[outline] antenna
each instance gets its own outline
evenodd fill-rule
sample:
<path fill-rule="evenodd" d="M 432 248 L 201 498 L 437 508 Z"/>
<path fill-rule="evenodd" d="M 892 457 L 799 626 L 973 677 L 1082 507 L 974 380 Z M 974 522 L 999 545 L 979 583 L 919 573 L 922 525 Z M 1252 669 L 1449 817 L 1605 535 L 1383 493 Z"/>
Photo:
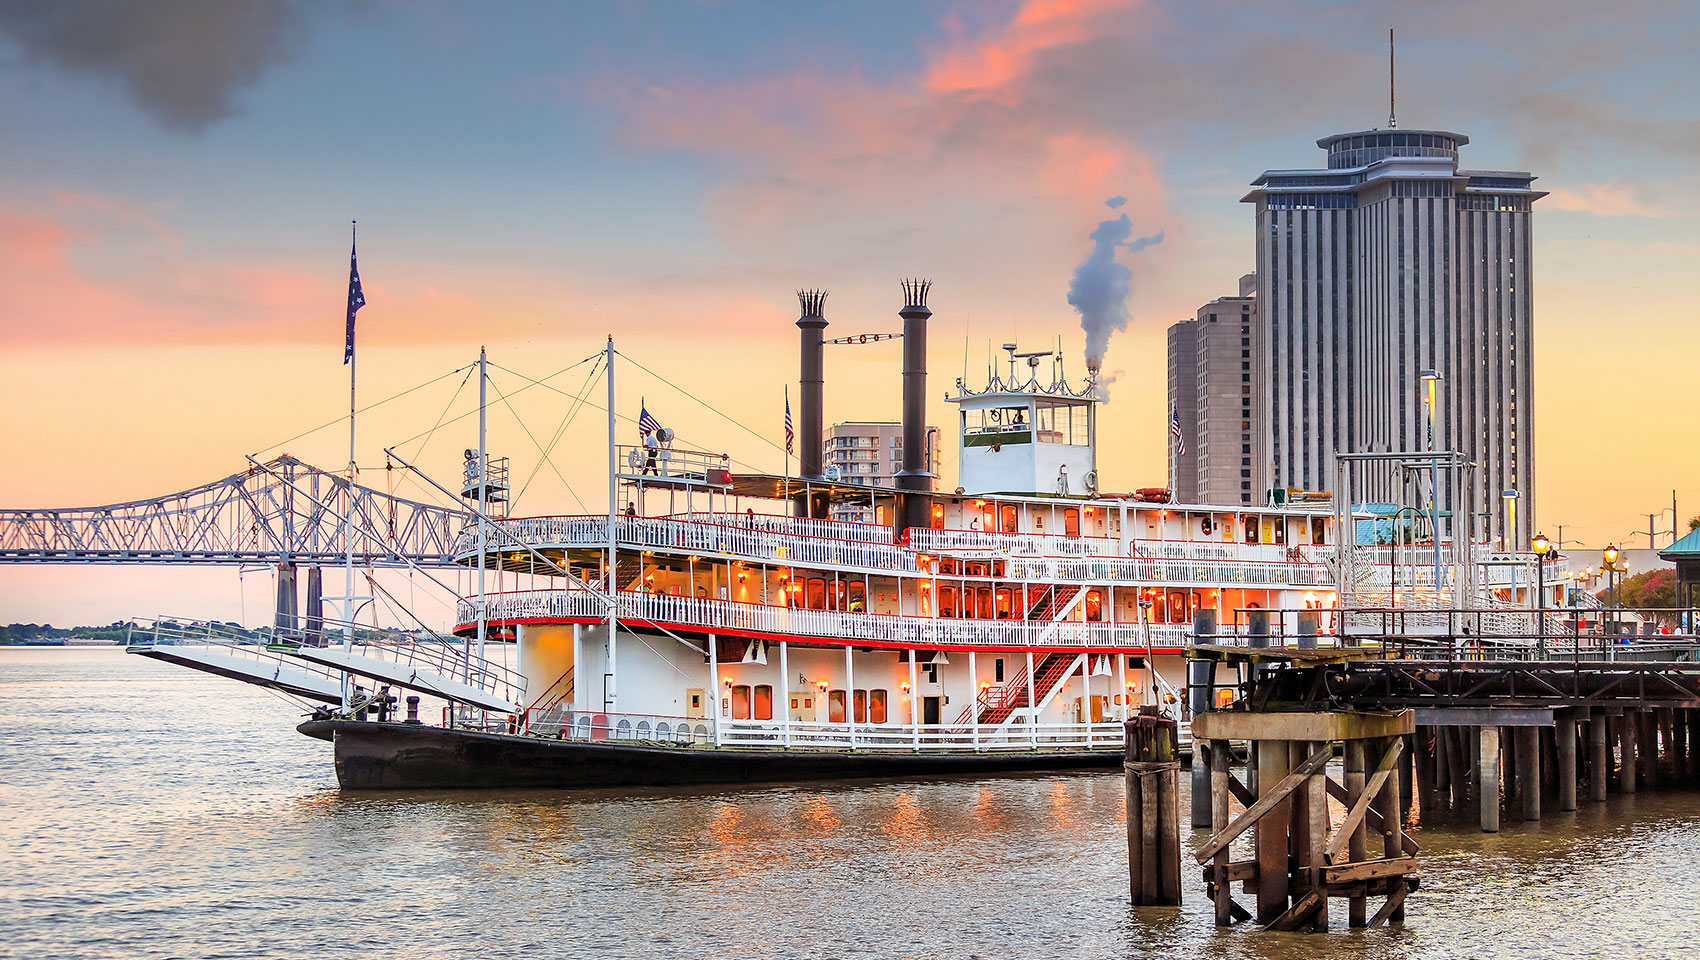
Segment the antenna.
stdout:
<path fill-rule="evenodd" d="M 1395 111 L 1395 93 L 1396 89 L 1395 80 L 1394 29 L 1389 27 L 1389 129 L 1397 129 Z"/>

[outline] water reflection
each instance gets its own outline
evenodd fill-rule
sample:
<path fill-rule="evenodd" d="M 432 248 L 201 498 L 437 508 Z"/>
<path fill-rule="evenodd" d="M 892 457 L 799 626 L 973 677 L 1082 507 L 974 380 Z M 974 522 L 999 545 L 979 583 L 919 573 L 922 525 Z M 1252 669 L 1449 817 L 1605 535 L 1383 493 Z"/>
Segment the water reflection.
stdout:
<path fill-rule="evenodd" d="M 809 957 L 1458 957 L 1679 955 L 1692 938 L 1683 894 L 1700 880 L 1700 836 L 1691 795 L 1643 793 L 1487 836 L 1468 830 L 1423 830 L 1424 882 L 1405 929 L 1281 935 L 1214 928 L 1190 861 L 1180 910 L 1128 908 L 1121 776 L 1099 772 L 917 782 L 801 784 L 744 790 L 701 788 L 561 792 L 345 794 L 335 790 L 326 745 L 294 734 L 292 709 L 254 691 L 118 654 L 83 652 L 31 659 L 31 652 L 0 651 L 0 851 L 8 866 L 0 943 L 20 956 L 343 956 L 403 952 L 410 956 Z"/>

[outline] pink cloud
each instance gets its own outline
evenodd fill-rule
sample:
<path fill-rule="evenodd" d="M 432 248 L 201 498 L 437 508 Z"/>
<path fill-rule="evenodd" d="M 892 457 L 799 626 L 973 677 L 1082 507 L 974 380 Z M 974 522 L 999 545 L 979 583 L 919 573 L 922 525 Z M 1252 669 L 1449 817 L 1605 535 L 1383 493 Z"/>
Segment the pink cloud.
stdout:
<path fill-rule="evenodd" d="M 1586 213 L 1603 217 L 1668 218 L 1682 216 L 1680 212 L 1665 206 L 1648 203 L 1637 198 L 1635 190 L 1612 183 L 1579 184 L 1576 189 L 1556 188 L 1540 203 L 1541 209 L 1554 209 Z"/>
<path fill-rule="evenodd" d="M 783 247 L 799 232 L 820 233 L 819 225 L 830 221 L 840 235 L 940 222 L 973 223 L 990 211 L 1010 211 L 1009 221 L 1029 220 L 1037 208 L 1050 220 L 1067 219 L 1070 231 L 1091 218 L 1105 197 L 1122 192 L 1133 198 L 1135 218 L 1155 219 L 1165 210 L 1165 190 L 1147 154 L 1116 124 L 1094 122 L 1050 108 L 1051 89 L 1037 71 L 1095 38 L 1099 19 L 1133 9 L 1131 0 L 1029 0 L 1006 22 L 971 36 L 951 19 L 944 24 L 949 40 L 927 51 L 924 67 L 911 76 L 875 82 L 854 71 L 841 75 L 802 72 L 717 82 L 692 80 L 662 87 L 644 81 L 607 89 L 622 111 L 625 136 L 637 146 L 711 153 L 732 163 L 733 179 L 708 197 L 710 221 L 733 240 Z"/>

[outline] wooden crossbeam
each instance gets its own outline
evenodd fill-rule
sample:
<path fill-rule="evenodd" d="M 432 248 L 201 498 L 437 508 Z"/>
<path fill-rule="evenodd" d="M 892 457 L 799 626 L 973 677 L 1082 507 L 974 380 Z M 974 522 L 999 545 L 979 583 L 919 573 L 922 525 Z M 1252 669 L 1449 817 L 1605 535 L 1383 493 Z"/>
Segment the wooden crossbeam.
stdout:
<path fill-rule="evenodd" d="M 1403 738 L 1395 738 L 1384 755 L 1371 779 L 1334 834 L 1325 851 L 1325 858 L 1330 864 L 1348 844 L 1359 823 L 1369 811 L 1372 802 L 1394 772 L 1403 748 Z"/>
<path fill-rule="evenodd" d="M 1322 905 L 1322 897 L 1319 891 L 1313 889 L 1286 911 L 1264 928 L 1269 931 L 1290 931 L 1296 928 Z"/>
<path fill-rule="evenodd" d="M 1419 869 L 1416 857 L 1402 857 L 1325 867 L 1323 871 L 1324 882 L 1328 884 L 1354 884 L 1394 876 L 1404 876 Z"/>
<path fill-rule="evenodd" d="M 1408 884 L 1401 882 L 1395 881 L 1395 885 L 1386 902 L 1369 921 L 1368 927 L 1373 928 L 1383 924 L 1402 905 L 1410 889 Z"/>
<path fill-rule="evenodd" d="M 1344 787 L 1331 780 L 1326 780 L 1326 786 L 1329 796 L 1344 805 L 1349 805 L 1351 802 Z M 1371 829 L 1385 834 L 1387 828 L 1379 812 L 1371 808 L 1366 815 L 1366 822 Z M 1419 846 L 1409 834 L 1401 831 L 1401 851 L 1407 855 L 1416 855 L 1419 851 Z"/>
<path fill-rule="evenodd" d="M 1216 853 L 1225 848 L 1243 832 L 1287 797 L 1311 775 L 1323 768 L 1332 756 L 1332 744 L 1328 743 L 1314 753 L 1266 794 L 1202 846 L 1195 854 L 1196 862 L 1202 865 L 1214 857 Z"/>

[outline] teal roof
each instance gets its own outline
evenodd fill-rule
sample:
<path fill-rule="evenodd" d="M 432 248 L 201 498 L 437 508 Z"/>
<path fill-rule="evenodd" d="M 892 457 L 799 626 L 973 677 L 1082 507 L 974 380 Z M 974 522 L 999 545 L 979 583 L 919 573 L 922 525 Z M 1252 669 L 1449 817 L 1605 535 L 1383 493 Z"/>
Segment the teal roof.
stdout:
<path fill-rule="evenodd" d="M 1700 528 L 1696 528 L 1668 547 L 1658 552 L 1661 559 L 1672 560 L 1700 557 Z"/>

